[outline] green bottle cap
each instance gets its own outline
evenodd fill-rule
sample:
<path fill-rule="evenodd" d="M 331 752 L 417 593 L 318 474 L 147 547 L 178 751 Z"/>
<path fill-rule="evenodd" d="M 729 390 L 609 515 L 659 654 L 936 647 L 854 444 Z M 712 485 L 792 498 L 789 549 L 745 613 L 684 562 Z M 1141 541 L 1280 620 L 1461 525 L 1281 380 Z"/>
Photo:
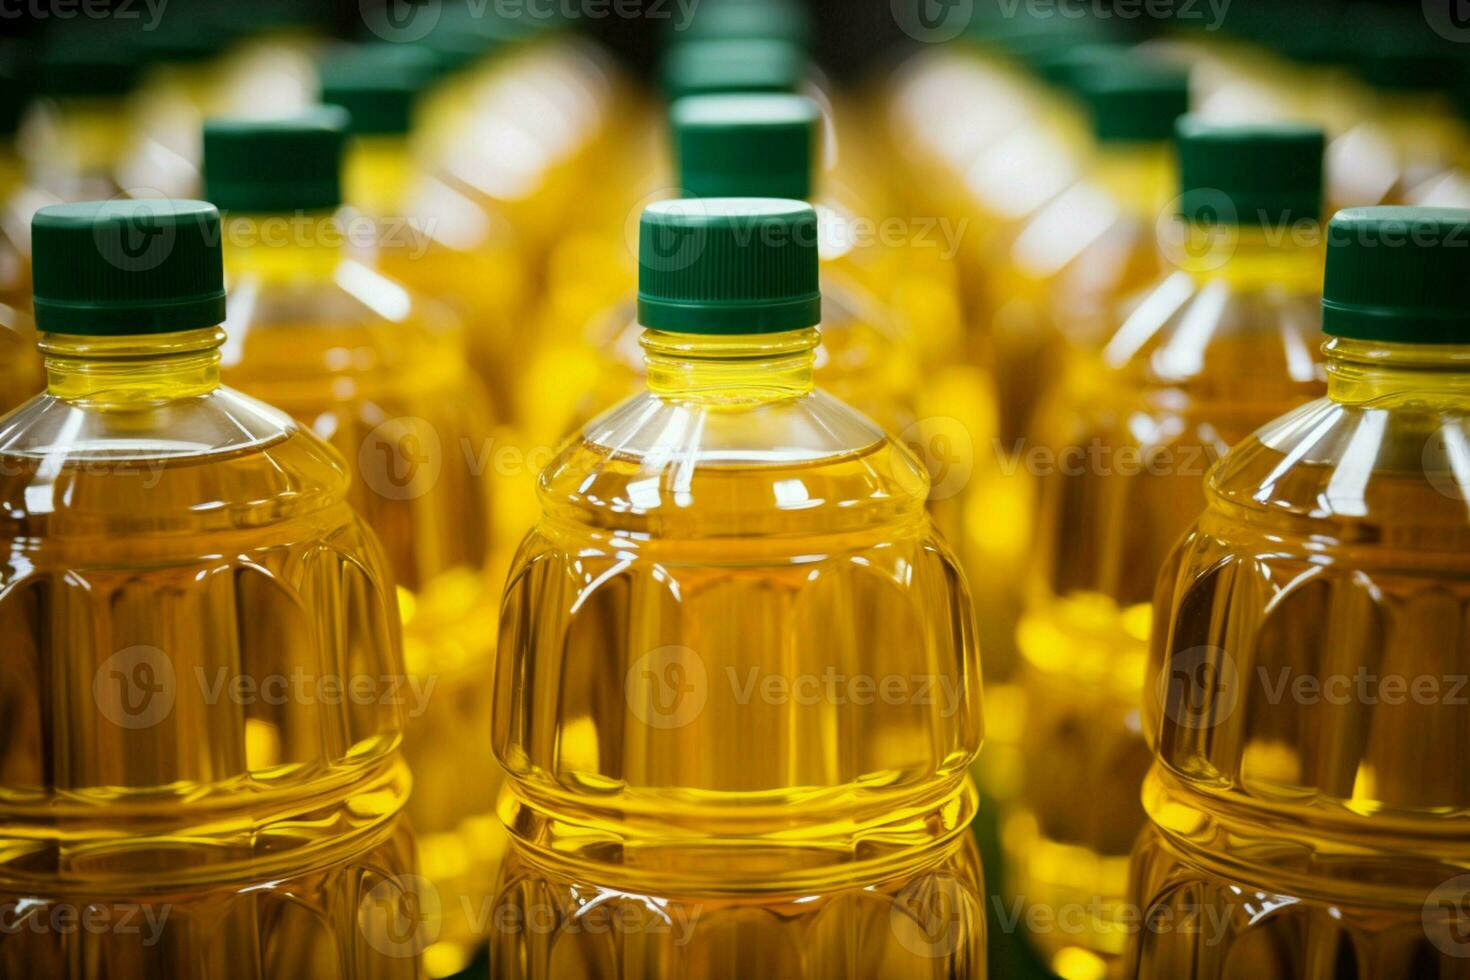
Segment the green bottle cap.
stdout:
<path fill-rule="evenodd" d="M 668 96 L 673 99 L 694 95 L 745 92 L 794 92 L 806 81 L 809 65 L 805 55 L 800 48 L 788 42 L 769 40 L 712 40 L 694 41 L 676 46 L 666 57 L 663 68 L 663 81 Z"/>
<path fill-rule="evenodd" d="M 1163 142 L 1173 138 L 1175 121 L 1189 110 L 1189 76 L 1186 70 L 1152 61 L 1126 60 L 1077 69 L 1074 76 L 1077 94 L 1091 114 L 1095 138 L 1102 143 Z"/>
<path fill-rule="evenodd" d="M 118 38 L 105 38 L 92 31 L 79 38 L 49 43 L 41 52 L 36 69 L 36 94 L 51 98 L 94 98 L 117 99 L 126 95 L 136 82 L 141 72 L 141 64 L 136 52 Z"/>
<path fill-rule="evenodd" d="M 669 32 L 672 40 L 678 41 L 774 39 L 798 45 L 805 48 L 810 46 L 814 31 L 812 20 L 804 5 L 787 0 L 704 0 L 694 11 L 688 22 L 682 29 L 676 22 Z"/>
<path fill-rule="evenodd" d="M 1043 80 L 1067 92 L 1077 92 L 1079 75 L 1098 68 L 1106 68 L 1136 54 L 1127 45 L 1107 43 L 1093 43 L 1078 45 L 1064 45 L 1040 52 L 1029 64 Z"/>
<path fill-rule="evenodd" d="M 45 332 L 116 336 L 173 332 L 214 326 L 224 322 L 225 312 L 219 212 L 205 202 L 139 199 L 55 205 L 40 209 L 32 219 L 34 307 L 38 330 Z"/>
<path fill-rule="evenodd" d="M 1470 302 L 1466 298 L 1465 283 L 1470 280 L 1470 210 L 1446 208 L 1370 207 L 1340 210 L 1329 223 L 1323 305 L 1323 330 L 1331 336 L 1389 342 L 1427 344 L 1470 344 Z"/>
<path fill-rule="evenodd" d="M 1359 5 L 1349 9 L 1346 20 L 1355 50 L 1353 60 L 1361 77 L 1375 88 L 1392 92 L 1431 92 L 1452 88 L 1460 77 L 1464 58 L 1456 46 L 1425 27 L 1424 12 L 1416 8 L 1412 14 L 1396 8 Z"/>
<path fill-rule="evenodd" d="M 219 56 L 228 45 L 231 36 L 215 18 L 208 16 L 204 7 L 193 6 L 177 11 L 169 11 L 168 16 L 161 16 L 157 24 L 150 27 L 142 27 L 128 32 L 127 41 L 135 50 L 138 57 L 146 64 L 200 64 Z"/>
<path fill-rule="evenodd" d="M 1292 124 L 1233 125 L 1213 123 L 1186 115 L 1177 122 L 1177 141 L 1181 195 L 1179 201 L 1179 216 L 1195 222 L 1247 225 L 1280 225 L 1303 219 L 1315 220 L 1321 217 L 1325 139 L 1321 128 Z"/>
<path fill-rule="evenodd" d="M 737 334 L 781 332 L 815 326 L 821 319 L 817 242 L 817 214 L 809 205 L 793 200 L 745 198 L 685 199 L 657 203 L 645 209 L 640 223 L 638 321 L 650 329 L 697 334 Z"/>
<path fill-rule="evenodd" d="M 820 112 L 815 103 L 804 96 L 780 94 L 694 96 L 676 101 L 669 112 L 680 172 L 680 184 L 686 194 L 701 197 L 767 197 L 805 200 L 810 199 Z"/>
<path fill-rule="evenodd" d="M 0 47 L 0 141 L 8 142 L 15 136 L 30 105 L 33 92 L 32 78 L 33 74 L 24 64 L 18 51 L 5 47 Z"/>
<path fill-rule="evenodd" d="M 410 131 L 419 95 L 434 79 L 439 63 L 431 52 L 419 46 L 380 42 L 356 46 L 333 53 L 320 65 L 321 102 L 348 110 L 351 135 L 404 135 Z"/>
<path fill-rule="evenodd" d="M 444 8 L 426 35 L 408 45 L 429 53 L 435 59 L 437 72 L 441 75 L 451 74 L 491 57 L 531 35 L 534 23 L 541 23 L 535 18 L 501 17 L 488 8 L 478 17 L 471 8 Z"/>
<path fill-rule="evenodd" d="M 207 198 L 224 211 L 252 213 L 269 213 L 330 210 L 342 205 L 341 166 L 349 118 L 347 111 L 337 106 L 320 106 L 293 117 L 274 119 L 223 119 L 207 121 L 204 130 L 204 181 Z"/>

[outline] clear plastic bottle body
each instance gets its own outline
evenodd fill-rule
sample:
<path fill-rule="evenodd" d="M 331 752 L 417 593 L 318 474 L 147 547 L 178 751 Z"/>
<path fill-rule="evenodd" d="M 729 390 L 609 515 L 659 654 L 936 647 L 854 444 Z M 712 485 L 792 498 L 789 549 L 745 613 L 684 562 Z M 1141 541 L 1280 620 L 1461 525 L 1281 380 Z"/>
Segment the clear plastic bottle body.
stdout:
<path fill-rule="evenodd" d="M 315 977 L 414 978 L 418 967 L 411 953 L 385 952 L 357 921 L 363 896 L 413 870 L 411 841 L 400 818 L 409 779 L 398 752 L 404 719 L 396 705 L 341 695 L 353 682 L 379 690 L 404 672 L 389 574 L 381 548 L 347 504 L 347 473 L 339 456 L 277 411 L 218 385 L 218 329 L 126 339 L 44 335 L 50 389 L 0 421 L 0 492 L 7 557 L 0 566 L 6 693 L 0 887 L 10 925 L 0 946 L 0 972 L 71 978 L 187 976 L 264 978 L 309 967 Z"/>
<path fill-rule="evenodd" d="M 418 839 L 420 871 L 436 887 L 442 919 L 423 934 L 437 937 L 425 953 L 425 966 L 434 977 L 463 970 L 484 938 L 470 918 L 476 902 L 490 893 L 506 841 L 494 813 L 497 780 L 494 767 L 465 766 L 465 757 L 489 752 L 490 674 L 494 650 L 498 594 L 511 554 L 496 547 L 493 414 L 483 390 L 466 366 L 457 322 L 447 310 L 424 302 L 391 280 L 323 245 L 289 248 L 260 245 L 227 250 L 231 311 L 225 378 L 306 423 L 344 455 L 353 474 L 350 501 L 381 540 L 393 570 L 404 628 L 405 663 L 416 687 L 399 692 L 410 713 L 403 751 L 416 780 L 409 812 Z"/>
<path fill-rule="evenodd" d="M 1025 720 L 1021 740 L 1026 769 L 1018 805 L 1005 824 L 1005 845 L 1015 873 L 1015 893 L 1045 906 L 1064 906 L 1100 898 L 1107 904 L 1089 932 L 1047 944 L 1055 968 L 1090 976 L 1123 951 L 1127 931 L 1110 917 L 1123 912 L 1129 850 L 1144 820 L 1137 793 L 1149 760 L 1138 722 L 1155 578 L 1175 541 L 1203 506 L 1199 485 L 1212 462 L 1265 421 L 1321 392 L 1320 368 L 1313 351 L 1320 328 L 1320 257 L 1314 249 L 1274 244 L 1263 234 L 1241 231 L 1223 267 L 1207 251 L 1194 271 L 1180 269 L 1125 307 L 1129 313 L 1094 362 L 1076 361 L 1052 405 L 1043 412 L 1045 438 L 1037 546 L 1026 610 L 1018 630 Z M 1078 806 L 1084 795 L 1099 805 Z"/>
<path fill-rule="evenodd" d="M 345 165 L 345 196 L 349 203 L 378 224 L 376 241 L 362 256 L 390 279 L 449 306 L 462 322 L 467 359 L 495 404 L 497 418 L 511 420 L 515 407 L 514 398 L 523 366 L 524 338 L 517 334 L 530 298 L 530 271 L 511 219 L 433 173 L 409 139 L 402 137 L 357 137 Z"/>
<path fill-rule="evenodd" d="M 934 532 L 923 505 L 928 480 L 918 462 L 861 416 L 811 386 L 814 330 L 756 337 L 646 334 L 650 389 L 590 423 L 540 478 L 543 517 L 523 544 L 505 594 L 496 682 L 495 752 L 510 776 L 500 809 L 514 839 L 499 902 L 560 910 L 553 929 L 496 936 L 492 959 L 512 976 L 533 975 L 555 963 L 557 976 L 602 976 L 619 967 L 653 978 L 684 976 L 697 965 L 711 976 L 748 976 L 778 965 L 782 976 L 825 976 L 839 963 L 856 975 L 983 976 L 980 871 L 967 831 L 976 800 L 965 771 L 980 743 L 979 680 L 968 594 L 954 558 Z M 577 904 L 599 889 L 633 908 L 699 912 L 681 942 L 615 932 L 591 945 L 578 927 Z M 922 930 L 905 900 L 927 897 Z"/>
<path fill-rule="evenodd" d="M 1467 502 L 1470 486 L 1461 462 L 1470 394 L 1470 349 L 1335 339 L 1328 344 L 1329 396 L 1280 418 L 1234 449 L 1210 476 L 1205 513 L 1177 546 L 1158 584 L 1158 623 L 1147 666 L 1157 690 L 1144 700 L 1143 726 L 1156 759 L 1144 791 L 1151 824 L 1136 848 L 1133 887 L 1143 912 L 1164 915 L 1186 897 L 1209 916 L 1209 929 L 1192 936 L 1142 931 L 1131 961 L 1140 977 L 1224 978 L 1245 967 L 1263 979 L 1454 975 L 1467 951 L 1457 918 L 1464 895 L 1466 785 L 1456 759 L 1468 723 L 1459 692 L 1466 665 Z"/>

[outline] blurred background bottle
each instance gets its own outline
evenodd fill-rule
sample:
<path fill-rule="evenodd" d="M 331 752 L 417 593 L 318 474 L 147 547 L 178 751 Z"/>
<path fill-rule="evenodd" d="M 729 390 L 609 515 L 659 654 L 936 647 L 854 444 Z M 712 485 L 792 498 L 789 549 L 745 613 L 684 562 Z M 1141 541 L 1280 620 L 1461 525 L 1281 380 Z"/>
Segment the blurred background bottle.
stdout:
<path fill-rule="evenodd" d="M 1144 821 L 1137 797 L 1148 759 L 1138 719 L 1155 578 L 1169 550 L 1201 506 L 1199 487 L 1210 464 L 1265 420 L 1318 392 L 1322 381 L 1312 345 L 1318 329 L 1323 135 L 1306 127 L 1229 127 L 1186 118 L 1178 123 L 1179 222 L 1161 226 L 1161 248 L 1176 266 L 1142 294 L 1115 302 L 1112 337 L 1090 353 L 1074 352 L 1037 426 L 1048 452 L 1041 490 L 1034 578 L 1017 638 L 1023 655 L 1025 780 L 1019 808 L 1006 819 L 1004 838 L 1015 895 L 1046 908 L 1101 906 L 1083 933 L 1038 936 L 1056 973 L 1080 980 L 1110 975 L 1128 939 L 1125 905 L 1129 850 Z"/>
<path fill-rule="evenodd" d="M 223 370 L 228 381 L 288 412 L 338 449 L 354 475 L 348 497 L 381 541 L 396 580 L 407 670 L 421 691 L 404 736 L 404 753 L 416 781 L 408 810 L 418 836 L 420 870 L 436 890 L 441 920 L 432 924 L 435 941 L 424 950 L 424 966 L 433 977 L 463 970 L 483 939 L 469 921 L 477 899 L 491 892 L 505 837 L 493 812 L 499 773 L 491 766 L 466 767 L 465 756 L 488 751 L 491 664 L 503 567 L 497 567 L 488 469 L 493 417 L 484 391 L 466 365 L 459 324 L 448 308 L 418 295 L 348 255 L 347 238 L 379 232 L 342 207 L 341 169 L 348 132 L 348 113 L 339 107 L 320 107 L 295 118 L 258 121 L 214 120 L 204 133 L 206 193 L 225 210 L 225 262 L 230 302 Z"/>

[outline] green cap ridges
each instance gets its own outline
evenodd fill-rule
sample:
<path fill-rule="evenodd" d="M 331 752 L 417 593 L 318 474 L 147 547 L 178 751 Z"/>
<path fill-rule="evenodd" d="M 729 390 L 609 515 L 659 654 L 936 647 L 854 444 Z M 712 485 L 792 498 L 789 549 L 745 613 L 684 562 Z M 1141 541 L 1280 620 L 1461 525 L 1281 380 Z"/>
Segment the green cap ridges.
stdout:
<path fill-rule="evenodd" d="M 1324 139 L 1323 130 L 1308 125 L 1288 124 L 1237 125 L 1212 123 L 1186 115 L 1176 123 L 1180 186 L 1179 215 L 1194 222 L 1242 225 L 1283 225 L 1294 221 L 1320 219 L 1322 210 Z"/>
<path fill-rule="evenodd" d="M 342 204 L 340 171 L 349 118 L 347 111 L 335 106 L 320 106 L 296 116 L 277 119 L 224 119 L 207 121 L 204 133 L 204 181 L 207 198 L 224 211 L 258 213 L 333 210 Z"/>
<path fill-rule="evenodd" d="M 1470 344 L 1470 306 L 1464 286 L 1470 279 L 1470 210 L 1445 208 L 1367 207 L 1339 211 L 1329 224 L 1323 304 L 1323 330 L 1331 336 L 1388 342 L 1428 344 Z"/>
<path fill-rule="evenodd" d="M 1095 138 L 1101 143 L 1164 142 L 1173 138 L 1176 120 L 1189 110 L 1189 75 L 1185 69 L 1149 60 L 1133 59 L 1080 68 L 1072 76 L 1077 95 L 1091 114 Z"/>
<path fill-rule="evenodd" d="M 669 112 L 683 191 L 689 195 L 704 197 L 769 197 L 805 200 L 811 197 L 820 113 L 815 103 L 802 95 L 766 94 L 694 96 L 676 101 Z"/>
<path fill-rule="evenodd" d="M 793 200 L 745 198 L 683 199 L 653 204 L 644 211 L 640 224 L 638 322 L 651 329 L 694 334 L 746 334 L 779 332 L 814 327 L 821 319 L 817 242 L 817 215 L 809 205 Z"/>
<path fill-rule="evenodd" d="M 350 116 L 349 126 L 353 135 L 403 135 L 410 132 L 419 95 L 434 79 L 440 63 L 431 52 L 419 46 L 380 42 L 357 46 L 333 53 L 320 65 L 321 102 L 347 109 Z"/>
<path fill-rule="evenodd" d="M 789 42 L 765 39 L 693 41 L 678 45 L 670 51 L 663 64 L 663 82 L 668 96 L 673 99 L 694 95 L 742 92 L 795 92 L 806 79 L 809 66 L 804 51 Z"/>
<path fill-rule="evenodd" d="M 810 45 L 814 31 L 810 15 L 803 4 L 792 0 L 703 0 L 693 12 L 683 30 L 676 23 L 669 32 L 670 39 L 676 42 L 718 39 L 775 39 L 806 47 Z"/>
<path fill-rule="evenodd" d="M 42 332 L 119 336 L 172 332 L 216 326 L 225 320 L 220 219 L 214 206 L 200 201 L 115 200 L 50 206 L 38 211 L 32 221 L 34 306 L 37 326 Z"/>
<path fill-rule="evenodd" d="M 36 94 L 52 98 L 117 99 L 124 97 L 136 82 L 141 72 L 141 62 L 136 51 L 118 38 L 101 36 L 98 30 L 94 29 L 78 37 L 52 41 L 45 46 L 38 59 L 36 67 Z"/>

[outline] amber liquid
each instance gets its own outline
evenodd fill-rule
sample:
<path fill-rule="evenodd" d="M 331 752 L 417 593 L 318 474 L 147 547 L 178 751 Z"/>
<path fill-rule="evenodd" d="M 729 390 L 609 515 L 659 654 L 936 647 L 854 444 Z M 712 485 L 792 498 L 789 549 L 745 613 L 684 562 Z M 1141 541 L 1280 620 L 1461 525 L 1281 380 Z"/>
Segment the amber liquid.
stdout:
<path fill-rule="evenodd" d="M 1344 384 L 1333 379 L 1334 400 L 1316 402 L 1275 423 L 1231 453 L 1210 482 L 1208 510 L 1175 551 L 1159 587 L 1159 625 L 1148 666 L 1153 692 L 1144 700 L 1144 724 L 1156 759 L 1144 793 L 1152 822 L 1135 849 L 1134 894 L 1144 913 L 1160 920 L 1193 908 L 1193 928 L 1139 930 L 1130 967 L 1140 978 L 1251 978 L 1464 977 L 1470 959 L 1463 926 L 1470 784 L 1458 762 L 1467 733 L 1465 689 L 1470 568 L 1467 564 L 1466 479 L 1456 457 L 1464 438 L 1465 374 L 1429 369 L 1396 393 L 1389 363 Z"/>
<path fill-rule="evenodd" d="M 411 840 L 398 816 L 409 787 L 397 749 L 403 722 L 398 708 L 377 698 L 332 696 L 356 678 L 378 692 L 403 672 L 383 553 L 345 502 L 346 474 L 336 454 L 278 414 L 222 388 L 211 393 L 112 410 L 77 408 L 48 395 L 5 418 L 1 465 L 0 631 L 4 697 L 0 706 L 0 878 L 0 975 L 84 978 L 416 978 L 416 952 L 360 925 L 384 914 L 369 895 L 397 903 L 393 880 L 413 870 Z M 201 416 L 275 431 L 221 452 L 185 439 Z M 48 419 L 58 418 L 63 442 L 44 434 Z"/>
<path fill-rule="evenodd" d="M 522 546 L 506 592 L 496 681 L 495 750 L 511 777 L 500 806 L 518 855 L 502 872 L 501 901 L 527 915 L 533 902 L 563 911 L 549 929 L 496 933 L 491 952 L 507 976 L 601 977 L 621 969 L 645 977 L 983 976 L 980 869 L 966 838 L 976 798 L 965 774 L 981 734 L 969 597 L 954 558 L 934 533 L 923 503 L 927 481 L 917 462 L 852 411 L 798 383 L 789 397 L 747 361 L 650 378 L 655 389 L 594 421 L 541 477 L 543 518 Z M 570 912 L 599 891 L 630 907 L 700 913 L 682 946 L 627 930 L 588 941 Z M 904 943 L 913 924 L 898 907 L 915 896 L 930 911 L 926 927 L 951 930 L 943 943 Z M 691 379 L 715 371 L 706 388 Z"/>
<path fill-rule="evenodd" d="M 347 459 L 353 477 L 348 499 L 381 541 L 394 573 L 403 625 L 405 662 L 413 682 L 400 691 L 409 720 L 403 748 L 415 781 L 409 811 L 418 841 L 420 871 L 433 886 L 438 902 L 427 908 L 425 967 L 433 977 L 462 971 L 485 940 L 465 912 L 491 892 L 506 838 L 494 812 L 498 773 L 493 765 L 471 763 L 488 758 L 497 590 L 510 556 L 493 551 L 492 487 L 497 443 L 485 394 L 469 375 L 453 328 L 432 319 L 392 322 L 377 318 L 351 295 L 309 283 L 265 287 L 251 308 L 254 319 L 229 325 L 233 339 L 227 350 L 226 379 L 310 425 Z M 509 473 L 507 479 L 531 479 L 527 474 Z"/>
<path fill-rule="evenodd" d="M 1321 390 L 1313 349 L 1318 321 L 1310 294 L 1231 281 L 1228 272 L 1196 283 L 1182 271 L 1161 283 L 1120 328 L 1102 356 L 1075 359 L 1065 395 L 1048 410 L 1049 456 L 1045 456 L 1035 575 L 1017 637 L 1023 657 L 1024 726 L 1020 740 L 1026 767 L 1017 806 L 1004 823 L 1004 842 L 1015 896 L 1060 915 L 1088 909 L 1082 929 L 1044 931 L 1035 938 L 1057 972 L 1078 980 L 1104 976 L 1114 967 L 1128 940 L 1126 899 L 1129 851 L 1145 820 L 1138 793 L 1149 762 L 1139 718 L 1156 577 L 1173 545 L 1203 507 L 1202 482 L 1210 466 L 1256 427 Z M 1315 271 L 1311 256 L 1275 256 L 1268 250 L 1256 255 L 1242 250 L 1235 262 L 1257 261 L 1272 283 L 1297 269 Z M 1168 311 L 1167 316 L 1149 317 L 1150 304 Z M 1128 353 L 1121 367 L 1106 361 Z"/>

